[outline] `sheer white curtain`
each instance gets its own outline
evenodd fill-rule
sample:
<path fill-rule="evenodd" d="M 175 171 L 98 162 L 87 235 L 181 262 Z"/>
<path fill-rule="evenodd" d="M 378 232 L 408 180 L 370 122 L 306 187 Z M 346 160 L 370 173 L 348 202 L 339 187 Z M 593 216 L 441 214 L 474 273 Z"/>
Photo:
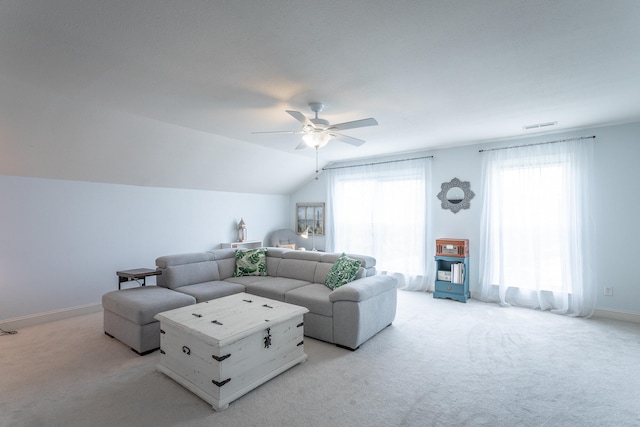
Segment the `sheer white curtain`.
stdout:
<path fill-rule="evenodd" d="M 433 258 L 427 202 L 428 181 L 430 177 L 430 161 L 426 159 L 414 159 L 327 170 L 329 182 L 327 200 L 327 250 L 332 251 L 370 255 L 376 258 L 378 272 L 393 275 L 399 280 L 399 288 L 409 290 L 426 290 L 430 282 L 429 277 L 433 262 L 427 261 Z"/>
<path fill-rule="evenodd" d="M 575 316 L 590 316 L 595 308 L 596 291 L 594 266 L 593 229 L 590 194 L 592 190 L 590 183 L 593 159 L 593 140 L 589 139 L 540 144 L 485 151 L 483 155 L 483 211 L 481 227 L 480 264 L 480 299 L 507 305 L 517 305 Z"/>

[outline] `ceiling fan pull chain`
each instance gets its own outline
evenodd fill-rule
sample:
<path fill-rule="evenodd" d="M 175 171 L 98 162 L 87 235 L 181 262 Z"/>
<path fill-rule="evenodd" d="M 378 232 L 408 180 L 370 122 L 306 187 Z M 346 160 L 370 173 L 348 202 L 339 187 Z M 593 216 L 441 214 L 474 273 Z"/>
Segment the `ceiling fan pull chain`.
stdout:
<path fill-rule="evenodd" d="M 318 180 L 319 169 L 318 152 L 319 147 L 317 146 L 315 147 L 316 153 L 316 173 L 315 180 Z"/>

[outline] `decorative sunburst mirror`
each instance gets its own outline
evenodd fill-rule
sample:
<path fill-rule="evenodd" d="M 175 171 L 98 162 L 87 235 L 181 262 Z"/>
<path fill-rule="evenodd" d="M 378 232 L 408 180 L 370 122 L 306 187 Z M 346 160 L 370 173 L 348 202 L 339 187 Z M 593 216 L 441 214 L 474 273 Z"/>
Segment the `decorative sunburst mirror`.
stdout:
<path fill-rule="evenodd" d="M 474 192 L 470 190 L 470 183 L 467 181 L 460 181 L 457 177 L 448 182 L 442 183 L 441 187 L 441 191 L 437 196 L 440 201 L 441 199 L 441 207 L 444 209 L 448 209 L 457 214 L 461 209 L 470 209 L 470 200 L 475 196 Z"/>

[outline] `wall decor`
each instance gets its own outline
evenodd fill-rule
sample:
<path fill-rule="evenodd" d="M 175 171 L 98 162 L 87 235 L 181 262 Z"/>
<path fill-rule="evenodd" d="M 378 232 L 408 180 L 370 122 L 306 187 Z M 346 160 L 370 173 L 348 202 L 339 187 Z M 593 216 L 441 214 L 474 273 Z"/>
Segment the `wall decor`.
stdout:
<path fill-rule="evenodd" d="M 296 203 L 296 234 L 303 234 L 307 229 L 311 230 L 314 235 L 324 235 L 325 222 L 324 219 L 325 218 L 324 213 L 325 203 Z"/>
<path fill-rule="evenodd" d="M 460 181 L 457 177 L 448 182 L 442 183 L 441 187 L 441 191 L 437 196 L 441 201 L 441 207 L 444 209 L 448 209 L 457 214 L 461 209 L 470 209 L 470 200 L 475 196 L 474 192 L 470 190 L 470 183 L 467 181 Z"/>
<path fill-rule="evenodd" d="M 242 218 L 241 219 L 236 228 L 237 228 L 238 232 L 238 242 L 244 242 L 247 238 L 247 230 L 246 225 Z"/>

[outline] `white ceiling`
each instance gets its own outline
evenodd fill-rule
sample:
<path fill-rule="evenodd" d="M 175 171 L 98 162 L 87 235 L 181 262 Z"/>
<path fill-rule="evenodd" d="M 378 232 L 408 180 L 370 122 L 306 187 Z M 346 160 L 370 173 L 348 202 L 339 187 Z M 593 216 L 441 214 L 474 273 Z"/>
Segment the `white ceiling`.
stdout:
<path fill-rule="evenodd" d="M 272 149 L 265 162 L 285 154 L 313 157 L 313 149 L 295 151 L 299 135 L 251 135 L 252 131 L 297 130 L 301 126 L 284 111 L 291 108 L 312 116 L 307 104 L 318 100 L 326 105 L 320 116 L 333 123 L 375 117 L 380 126 L 343 132 L 368 142 L 359 148 L 333 141 L 321 151 L 322 163 L 535 134 L 523 125 L 558 121 L 552 131 L 640 121 L 640 1 L 634 0 L 437 0 L 322 0 L 240 0 L 234 1 L 212 0 L 4 0 L 0 2 L 0 76 L 7 81 L 15 81 L 109 109 Z"/>

